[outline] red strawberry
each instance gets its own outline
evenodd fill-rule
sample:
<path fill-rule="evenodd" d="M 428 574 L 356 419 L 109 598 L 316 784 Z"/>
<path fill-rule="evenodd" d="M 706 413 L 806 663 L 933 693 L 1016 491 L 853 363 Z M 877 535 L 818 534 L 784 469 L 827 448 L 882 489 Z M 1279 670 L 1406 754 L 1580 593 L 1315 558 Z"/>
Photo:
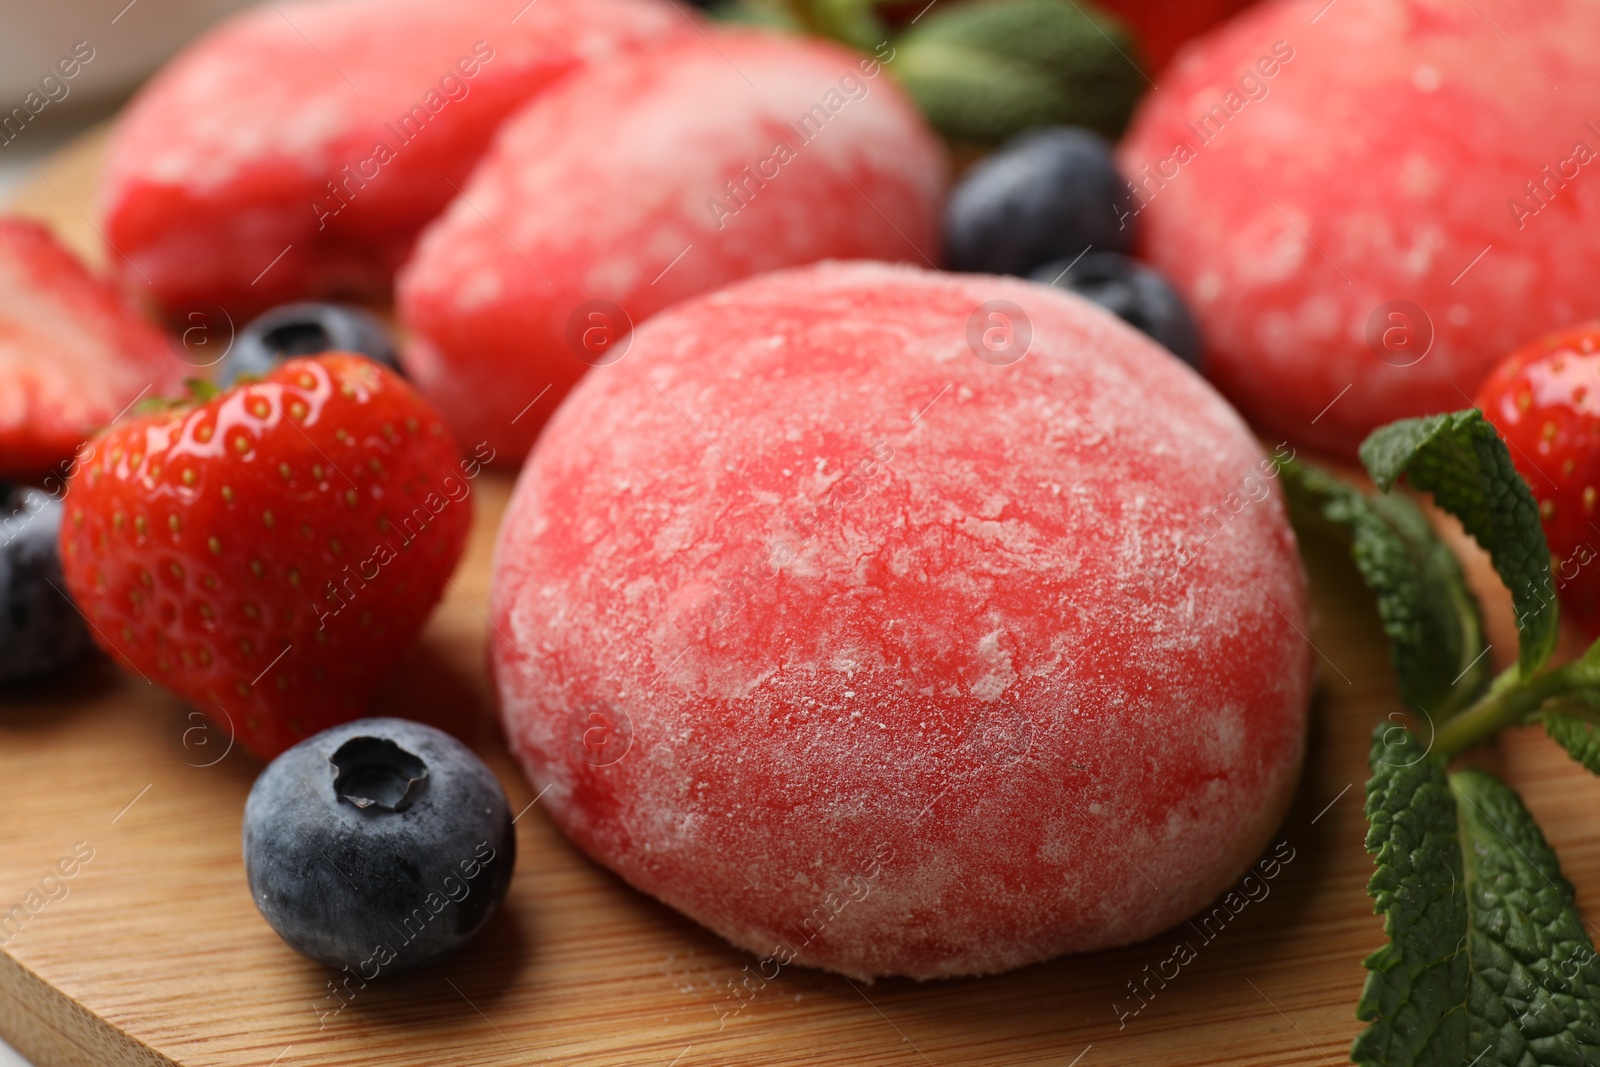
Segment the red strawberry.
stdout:
<path fill-rule="evenodd" d="M 138 316 L 109 283 L 98 279 L 42 225 L 22 218 L 0 218 L 0 477 L 34 476 L 68 460 L 88 435 L 112 419 L 143 391 L 158 395 L 180 383 L 188 367 L 173 354 L 162 332 Z"/>
<path fill-rule="evenodd" d="M 1477 404 L 1508 442 L 1513 460 L 1538 501 L 1553 560 L 1558 595 L 1563 608 L 1591 638 L 1600 636 L 1600 473 L 1600 323 L 1590 323 L 1544 337 L 1517 350 L 1497 367 L 1479 389 Z"/>
<path fill-rule="evenodd" d="M 402 379 L 360 356 L 341 354 L 289 360 L 266 377 L 206 400 L 118 423 L 93 439 L 94 457 L 70 483 L 61 540 L 63 570 L 69 590 L 91 622 L 98 642 L 125 665 L 193 701 L 256 753 L 268 758 L 304 737 L 362 713 L 375 684 L 424 623 L 460 556 L 471 520 L 470 484 L 479 462 L 462 459 L 438 416 Z"/>

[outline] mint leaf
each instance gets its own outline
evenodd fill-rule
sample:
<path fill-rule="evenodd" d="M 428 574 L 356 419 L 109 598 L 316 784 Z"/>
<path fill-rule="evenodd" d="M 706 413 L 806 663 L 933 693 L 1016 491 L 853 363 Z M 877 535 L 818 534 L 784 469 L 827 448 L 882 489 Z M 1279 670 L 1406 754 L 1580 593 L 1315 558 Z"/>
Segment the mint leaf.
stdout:
<path fill-rule="evenodd" d="M 807 0 L 806 4 L 812 22 L 819 32 L 869 52 L 887 40 L 888 34 L 884 25 L 875 14 L 873 0 Z"/>
<path fill-rule="evenodd" d="M 1458 806 L 1470 922 L 1465 949 L 1471 960 L 1472 980 L 1465 1006 L 1470 1028 L 1463 1063 L 1488 1050 L 1480 1062 L 1521 1065 L 1600 1065 L 1600 961 L 1575 909 L 1573 889 L 1561 874 L 1557 859 L 1515 792 L 1487 773 L 1466 769 L 1449 778 Z"/>
<path fill-rule="evenodd" d="M 1365 1067 L 1459 1067 L 1466 1063 L 1539 1067 L 1600 1064 L 1600 963 L 1573 904 L 1573 894 L 1553 854 L 1515 792 L 1489 775 L 1470 770 L 1447 776 L 1443 759 L 1427 754 L 1407 730 L 1391 726 L 1377 730 L 1371 752 L 1373 776 L 1367 787 L 1368 847 L 1378 865 L 1369 886 L 1391 942 L 1367 959 L 1369 974 L 1356 1015 L 1371 1024 L 1355 1041 L 1351 1058 Z"/>
<path fill-rule="evenodd" d="M 1357 1063 L 1374 1067 L 1409 1067 L 1413 1065 L 1463 1066 L 1468 1030 L 1462 1009 L 1470 976 L 1468 959 L 1461 949 L 1468 916 L 1457 821 L 1443 760 L 1427 754 L 1409 731 L 1394 726 L 1378 728 L 1369 757 L 1373 776 L 1367 784 L 1368 851 L 1375 856 L 1376 870 L 1368 885 L 1390 942 L 1365 960 L 1369 974 L 1355 1014 L 1372 1025 L 1356 1039 L 1351 1056 Z"/>
<path fill-rule="evenodd" d="M 1432 493 L 1437 504 L 1460 519 L 1466 530 L 1490 553 L 1495 568 L 1512 595 L 1520 639 L 1519 663 L 1524 677 L 1530 676 L 1549 659 L 1558 635 L 1558 618 L 1550 571 L 1550 555 L 1533 495 L 1514 467 L 1504 441 L 1476 409 L 1423 418 L 1402 420 L 1374 431 L 1360 447 L 1360 456 L 1376 484 L 1386 492 L 1404 474 L 1416 488 Z"/>
<path fill-rule="evenodd" d="M 1374 593 L 1398 679 L 1402 699 L 1411 707 L 1442 720 L 1469 704 L 1482 692 L 1490 676 L 1479 609 L 1453 553 L 1438 539 L 1423 513 L 1405 496 L 1370 496 L 1319 467 L 1292 460 L 1280 465 L 1293 519 L 1302 530 L 1323 528 L 1343 539 L 1366 585 Z"/>
<path fill-rule="evenodd" d="M 708 15 L 719 21 L 740 24 L 757 25 L 776 30 L 803 33 L 808 31 L 809 26 L 797 11 L 791 0 L 717 0 L 708 9 Z"/>
<path fill-rule="evenodd" d="M 1057 124 L 1083 125 L 1114 139 L 1121 133 L 1147 84 L 1131 36 L 1120 24 L 1084 0 L 991 0 L 934 9 L 895 42 L 896 56 L 890 67 L 938 130 L 952 139 L 994 144 L 1030 127 Z"/>
<path fill-rule="evenodd" d="M 1592 773 L 1600 774 L 1600 728 L 1593 719 L 1575 709 L 1571 710 L 1547 710 L 1543 716 L 1543 722 L 1547 733 L 1564 748 L 1577 761 Z"/>

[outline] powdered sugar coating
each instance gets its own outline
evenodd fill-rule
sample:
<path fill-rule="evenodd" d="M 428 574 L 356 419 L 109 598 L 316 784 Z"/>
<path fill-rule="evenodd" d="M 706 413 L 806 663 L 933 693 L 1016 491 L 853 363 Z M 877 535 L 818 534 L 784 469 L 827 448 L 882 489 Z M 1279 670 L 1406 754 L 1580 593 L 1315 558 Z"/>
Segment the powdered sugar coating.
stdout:
<path fill-rule="evenodd" d="M 1313 446 L 1351 456 L 1369 430 L 1401 417 L 1461 409 L 1491 366 L 1522 342 L 1562 325 L 1600 315 L 1600 153 L 1600 70 L 1592 55 L 1600 33 L 1600 7 L 1585 0 L 1476 0 L 1468 5 L 1451 0 L 1273 0 L 1258 6 L 1184 53 L 1145 101 L 1121 150 L 1120 162 L 1147 202 L 1138 215 L 1146 255 L 1172 279 L 1197 313 L 1209 350 L 1208 374 L 1254 423 Z M 1407 300 L 1425 312 L 1391 320 L 1380 307 Z M 1432 349 L 1425 349 L 1424 322 L 1431 323 Z"/>
<path fill-rule="evenodd" d="M 1148 937 L 1207 903 L 1254 859 L 1286 807 L 1300 765 L 1310 673 L 1304 574 L 1261 450 L 1222 399 L 1165 351 L 1090 304 L 1042 285 L 873 264 L 831 263 L 763 276 L 676 307 L 641 328 L 626 359 L 590 374 L 555 416 L 523 472 L 500 537 L 494 581 L 492 664 L 509 736 L 553 819 L 586 851 L 633 883 L 764 958 L 788 945 L 798 962 L 859 976 L 980 974 Z M 972 310 L 996 298 L 1021 306 L 1033 324 L 1032 350 L 1010 367 L 980 362 L 966 341 Z"/>
<path fill-rule="evenodd" d="M 593 360 L 577 346 L 572 326 L 589 301 L 606 300 L 626 315 L 596 322 L 618 335 L 673 303 L 759 272 L 831 257 L 912 261 L 938 256 L 938 216 L 946 178 L 942 148 L 882 63 L 828 43 L 752 30 L 708 29 L 707 33 L 619 64 L 587 70 L 538 99 L 507 122 L 460 198 L 425 232 L 398 282 L 399 317 L 419 336 L 402 355 L 408 370 L 464 441 L 488 440 L 509 462 L 520 462 L 555 405 Z"/>

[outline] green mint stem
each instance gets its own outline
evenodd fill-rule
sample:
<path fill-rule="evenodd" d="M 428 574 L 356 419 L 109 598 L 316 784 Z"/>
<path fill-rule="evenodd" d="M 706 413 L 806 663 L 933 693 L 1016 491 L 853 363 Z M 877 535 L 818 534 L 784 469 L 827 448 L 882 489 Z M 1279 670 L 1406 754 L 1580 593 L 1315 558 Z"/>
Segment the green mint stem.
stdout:
<path fill-rule="evenodd" d="M 1592 660 L 1586 657 L 1526 680 L 1521 679 L 1519 668 L 1514 665 L 1497 677 L 1483 697 L 1438 730 L 1433 750 L 1449 759 L 1486 740 L 1504 728 L 1522 723 L 1548 699 L 1581 689 L 1600 687 L 1600 659 Z"/>

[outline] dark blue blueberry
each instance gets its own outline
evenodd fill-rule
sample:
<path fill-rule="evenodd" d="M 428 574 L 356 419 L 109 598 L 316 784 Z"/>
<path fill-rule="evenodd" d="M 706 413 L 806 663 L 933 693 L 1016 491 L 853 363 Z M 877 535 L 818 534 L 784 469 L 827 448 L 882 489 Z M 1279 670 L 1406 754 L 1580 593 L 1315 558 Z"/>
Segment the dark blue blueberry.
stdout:
<path fill-rule="evenodd" d="M 66 595 L 57 548 L 63 510 L 60 499 L 37 489 L 0 488 L 0 578 L 0 683 L 43 675 L 61 668 L 81 655 L 91 642 L 82 617 Z"/>
<path fill-rule="evenodd" d="M 313 355 L 334 350 L 360 353 L 400 374 L 401 370 L 393 339 L 384 324 L 374 315 L 361 308 L 347 305 L 320 303 L 298 303 L 273 307 L 246 325 L 223 360 L 219 372 L 219 385 L 228 386 L 241 376 L 261 377 L 271 372 L 277 364 L 288 357 Z"/>
<path fill-rule="evenodd" d="M 1124 252 L 1132 247 L 1133 230 L 1127 186 L 1114 165 L 1110 144 L 1097 134 L 1081 128 L 1060 126 L 1031 131 L 1017 136 L 972 168 L 957 185 L 946 208 L 945 239 L 949 266 L 957 271 L 1025 275 L 1046 262 L 1077 256 L 1087 248 Z"/>
<path fill-rule="evenodd" d="M 508 802 L 495 775 L 471 750 L 438 729 L 401 719 L 370 718 L 335 727 L 305 740 L 276 758 L 255 781 L 244 811 L 243 850 L 248 883 L 258 908 L 269 924 L 296 951 L 322 963 L 349 970 L 364 980 L 431 962 L 460 949 L 486 922 L 507 891 L 515 863 L 515 842 Z"/>
<path fill-rule="evenodd" d="M 1160 274 L 1141 262 L 1117 253 L 1091 252 L 1075 262 L 1069 259 L 1046 265 L 1031 273 L 1032 278 L 1078 294 L 1107 309 L 1160 343 L 1196 370 L 1203 370 L 1203 351 L 1198 327 L 1185 303 Z"/>

